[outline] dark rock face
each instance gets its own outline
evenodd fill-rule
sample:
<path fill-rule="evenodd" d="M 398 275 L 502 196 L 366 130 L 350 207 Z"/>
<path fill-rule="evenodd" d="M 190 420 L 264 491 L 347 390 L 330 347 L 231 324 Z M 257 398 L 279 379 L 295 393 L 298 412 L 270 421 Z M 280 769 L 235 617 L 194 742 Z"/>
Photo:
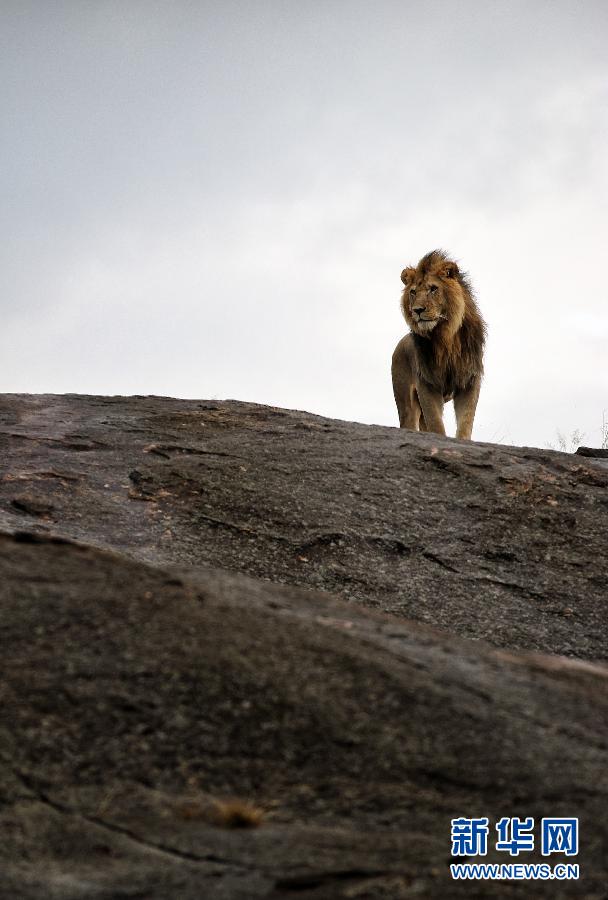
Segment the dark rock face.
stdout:
<path fill-rule="evenodd" d="M 510 882 L 452 882 L 449 878 L 451 817 L 463 816 L 580 816 L 580 882 L 526 882 L 526 896 L 603 898 L 607 887 L 608 683 L 606 618 L 608 469 L 603 461 L 545 451 L 472 444 L 392 429 L 363 426 L 249 404 L 140 398 L 0 397 L 0 631 L 3 643 L 0 715 L 1 898 L 361 898 L 522 896 L 522 887 Z M 259 828 L 225 829 L 208 813 L 215 803 L 235 796 L 265 811 Z M 513 862 L 491 849 L 486 861 Z M 535 850 L 523 862 L 542 860 Z"/>
<path fill-rule="evenodd" d="M 0 450 L 7 474 L 0 482 L 0 526 L 59 534 L 159 564 L 216 566 L 275 581 L 323 589 L 355 601 L 513 649 L 532 649 L 596 660 L 608 658 L 606 622 L 608 469 L 603 461 L 546 451 L 462 442 L 390 428 L 364 426 L 250 404 L 179 401 L 159 398 L 5 397 L 0 402 Z"/>
<path fill-rule="evenodd" d="M 593 457 L 603 459 L 608 459 L 608 449 L 604 448 L 592 448 L 581 446 L 576 450 L 576 454 L 588 457 Z"/>

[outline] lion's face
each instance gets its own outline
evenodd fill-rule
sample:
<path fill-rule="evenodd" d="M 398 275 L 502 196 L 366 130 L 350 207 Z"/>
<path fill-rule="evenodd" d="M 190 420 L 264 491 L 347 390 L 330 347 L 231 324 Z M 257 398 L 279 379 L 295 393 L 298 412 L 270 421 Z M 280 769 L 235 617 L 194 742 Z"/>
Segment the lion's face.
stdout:
<path fill-rule="evenodd" d="M 402 307 L 407 322 L 412 331 L 427 338 L 441 323 L 446 323 L 451 333 L 460 327 L 464 315 L 465 301 L 462 290 L 457 278 L 458 269 L 455 263 L 441 259 L 435 264 L 405 268 L 400 276 L 404 286 L 402 298 Z"/>
<path fill-rule="evenodd" d="M 414 279 L 406 285 L 406 295 L 407 309 L 411 318 L 410 327 L 421 334 L 428 334 L 436 327 L 439 322 L 446 319 L 446 300 L 442 284 L 434 277 L 425 277 L 418 280 Z"/>

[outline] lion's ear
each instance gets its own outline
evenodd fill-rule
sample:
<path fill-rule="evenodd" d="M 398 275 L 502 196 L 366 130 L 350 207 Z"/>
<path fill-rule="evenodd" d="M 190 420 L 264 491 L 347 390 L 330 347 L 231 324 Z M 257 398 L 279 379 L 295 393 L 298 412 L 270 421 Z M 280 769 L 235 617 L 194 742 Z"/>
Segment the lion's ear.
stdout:
<path fill-rule="evenodd" d="M 457 264 L 452 261 L 447 261 L 443 263 L 438 273 L 440 277 L 451 278 L 455 278 L 459 275 L 459 270 Z"/>
<path fill-rule="evenodd" d="M 405 286 L 411 281 L 412 277 L 415 273 L 415 269 L 411 267 L 406 267 L 401 274 L 401 280 Z"/>

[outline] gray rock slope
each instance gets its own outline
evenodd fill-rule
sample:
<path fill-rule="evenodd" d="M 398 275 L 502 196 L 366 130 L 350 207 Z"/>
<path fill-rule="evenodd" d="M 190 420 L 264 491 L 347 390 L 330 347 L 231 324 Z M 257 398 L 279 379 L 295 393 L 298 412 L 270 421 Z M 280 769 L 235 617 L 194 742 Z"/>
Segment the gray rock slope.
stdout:
<path fill-rule="evenodd" d="M 0 622 L 3 649 L 0 688 L 0 897 L 13 898 L 362 898 L 534 896 L 604 898 L 608 882 L 606 601 L 608 472 L 605 461 L 536 450 L 483 445 L 343 422 L 250 404 L 142 398 L 7 395 L 0 398 Z M 450 819 L 459 816 L 580 816 L 579 883 L 450 882 Z M 249 803 L 264 816 L 258 827 L 227 827 L 255 822 L 218 814 L 230 805 L 243 811 Z M 488 861 L 511 861 L 491 850 Z"/>

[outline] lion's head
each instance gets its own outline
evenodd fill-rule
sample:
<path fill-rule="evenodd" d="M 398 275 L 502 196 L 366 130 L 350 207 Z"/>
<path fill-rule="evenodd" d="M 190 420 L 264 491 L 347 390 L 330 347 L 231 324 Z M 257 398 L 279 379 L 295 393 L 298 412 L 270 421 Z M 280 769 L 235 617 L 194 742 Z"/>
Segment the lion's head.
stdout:
<path fill-rule="evenodd" d="M 463 324 L 470 291 L 464 277 L 459 271 L 457 264 L 449 259 L 443 251 L 435 250 L 424 256 L 416 267 L 406 267 L 401 274 L 401 279 L 404 285 L 401 302 L 403 314 L 412 332 L 424 337 L 430 337 L 434 329 L 439 329 L 444 339 L 453 336 Z"/>

